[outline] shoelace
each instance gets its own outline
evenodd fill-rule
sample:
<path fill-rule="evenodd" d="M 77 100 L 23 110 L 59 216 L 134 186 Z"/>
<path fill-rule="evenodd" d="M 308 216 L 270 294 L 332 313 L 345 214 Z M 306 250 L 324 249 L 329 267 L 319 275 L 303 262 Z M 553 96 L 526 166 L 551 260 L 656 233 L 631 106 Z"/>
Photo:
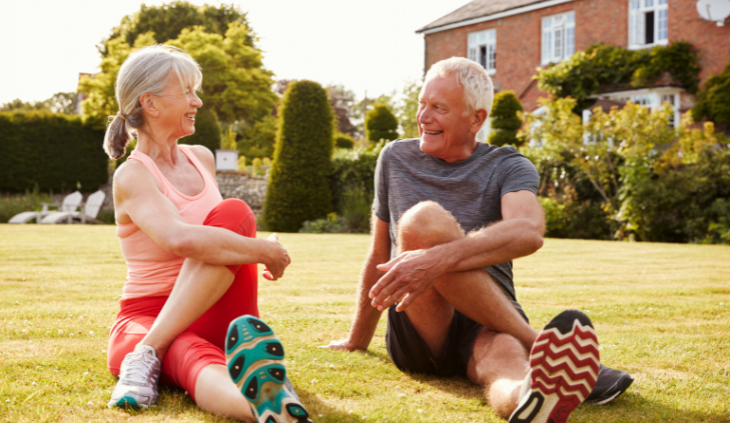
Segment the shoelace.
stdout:
<path fill-rule="evenodd" d="M 122 384 L 126 385 L 147 386 L 149 381 L 154 382 L 156 379 L 157 375 L 153 374 L 151 378 L 149 373 L 153 371 L 154 360 L 143 353 L 139 353 L 142 357 L 125 357 L 123 365 L 126 363 L 125 372 L 121 380 Z"/>

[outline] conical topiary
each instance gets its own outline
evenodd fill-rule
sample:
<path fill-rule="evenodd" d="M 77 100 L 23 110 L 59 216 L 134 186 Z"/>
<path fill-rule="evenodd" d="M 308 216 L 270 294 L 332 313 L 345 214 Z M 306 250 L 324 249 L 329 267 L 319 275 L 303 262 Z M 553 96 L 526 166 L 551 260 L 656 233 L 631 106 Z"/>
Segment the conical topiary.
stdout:
<path fill-rule="evenodd" d="M 517 131 L 522 127 L 522 121 L 518 118 L 517 113 L 523 110 L 522 106 L 518 99 L 513 91 L 503 91 L 495 94 L 491 115 L 491 127 L 493 130 L 490 134 L 488 140 L 489 144 L 497 146 L 509 145 L 520 146 L 524 143 L 524 139 L 517 138 Z"/>
<path fill-rule="evenodd" d="M 333 145 L 333 116 L 326 92 L 319 84 L 309 81 L 295 81 L 290 84 L 284 96 L 279 114 L 281 121 L 277 132 L 276 143 L 264 209 L 264 223 L 268 230 L 284 232 L 297 232 L 305 221 L 323 218 L 330 212 L 332 203 L 329 178 Z"/>

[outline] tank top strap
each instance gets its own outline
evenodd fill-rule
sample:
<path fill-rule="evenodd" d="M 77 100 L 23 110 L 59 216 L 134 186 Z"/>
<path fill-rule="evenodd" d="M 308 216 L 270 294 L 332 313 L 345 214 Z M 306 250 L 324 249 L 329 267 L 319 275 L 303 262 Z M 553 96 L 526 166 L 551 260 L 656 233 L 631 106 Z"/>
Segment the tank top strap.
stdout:
<path fill-rule="evenodd" d="M 192 151 L 188 145 L 178 145 L 178 147 L 188 158 L 198 170 L 201 175 L 206 181 L 205 186 L 205 190 L 207 191 L 209 186 L 208 182 L 212 183 L 213 187 L 217 188 L 217 183 L 215 179 L 214 175 L 211 175 L 207 168 L 200 161 L 196 154 Z"/>
<path fill-rule="evenodd" d="M 163 176 L 154 162 L 150 157 L 143 153 L 142 153 L 135 149 L 133 150 L 128 159 L 133 159 L 138 161 L 145 165 L 155 178 L 159 181 L 162 186 L 163 190 L 163 195 L 168 196 L 170 189 L 169 189 L 167 180 Z"/>

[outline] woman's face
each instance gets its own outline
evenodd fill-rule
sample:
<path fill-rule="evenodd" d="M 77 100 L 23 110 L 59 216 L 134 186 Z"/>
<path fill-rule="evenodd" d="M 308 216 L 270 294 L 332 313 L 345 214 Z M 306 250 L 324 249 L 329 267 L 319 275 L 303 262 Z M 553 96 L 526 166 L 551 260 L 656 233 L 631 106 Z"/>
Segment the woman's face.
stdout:
<path fill-rule="evenodd" d="M 192 86 L 183 86 L 176 75 L 172 74 L 162 94 L 158 96 L 159 114 L 157 121 L 164 128 L 172 132 L 172 136 L 176 138 L 192 135 L 195 131 L 195 118 L 197 111 L 203 104 Z"/>

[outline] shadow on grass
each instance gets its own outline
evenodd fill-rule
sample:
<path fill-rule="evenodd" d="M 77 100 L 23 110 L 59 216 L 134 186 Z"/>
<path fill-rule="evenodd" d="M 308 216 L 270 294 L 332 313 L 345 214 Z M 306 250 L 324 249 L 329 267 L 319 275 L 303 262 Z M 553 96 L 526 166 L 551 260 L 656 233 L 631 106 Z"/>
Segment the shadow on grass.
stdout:
<path fill-rule="evenodd" d="M 202 418 L 201 420 L 207 422 L 234 422 L 239 421 L 210 414 L 199 409 L 190 396 L 186 395 L 184 391 L 177 388 L 165 386 L 161 387 L 158 405 L 147 410 L 130 407 L 118 409 L 131 417 L 150 415 L 164 415 L 176 418 L 186 415 L 192 414 Z M 349 414 L 342 410 L 335 409 L 319 400 L 314 392 L 298 388 L 297 392 L 303 404 L 310 414 L 310 418 L 316 423 L 349 423 L 363 423 L 363 417 L 356 413 Z"/>

